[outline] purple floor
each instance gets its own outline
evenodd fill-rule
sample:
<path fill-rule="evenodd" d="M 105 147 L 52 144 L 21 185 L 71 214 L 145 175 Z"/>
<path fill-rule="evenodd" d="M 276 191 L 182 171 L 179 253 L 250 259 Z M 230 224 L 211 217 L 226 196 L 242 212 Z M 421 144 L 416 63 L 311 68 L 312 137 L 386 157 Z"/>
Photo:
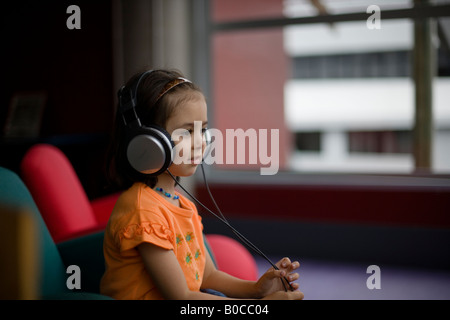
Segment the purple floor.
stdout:
<path fill-rule="evenodd" d="M 301 265 L 299 270 L 300 276 L 298 282 L 302 291 L 305 295 L 305 299 L 312 300 L 411 300 L 425 300 L 450 300 L 450 271 L 423 269 L 379 265 L 381 289 L 368 289 L 366 282 L 370 274 L 366 273 L 368 265 L 354 263 L 301 259 L 290 257 L 292 261 L 297 260 Z M 268 263 L 261 258 L 255 256 L 260 274 L 266 271 L 269 267 Z M 283 257 L 270 257 L 274 263 Z"/>

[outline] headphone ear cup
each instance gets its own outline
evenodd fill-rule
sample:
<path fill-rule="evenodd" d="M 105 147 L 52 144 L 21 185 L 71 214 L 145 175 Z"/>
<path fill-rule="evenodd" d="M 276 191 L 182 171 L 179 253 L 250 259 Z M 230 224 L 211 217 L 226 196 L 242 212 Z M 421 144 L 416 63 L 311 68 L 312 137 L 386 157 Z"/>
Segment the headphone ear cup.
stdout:
<path fill-rule="evenodd" d="M 173 160 L 173 153 L 174 144 L 166 130 L 156 126 L 150 126 L 146 127 L 141 127 L 136 135 L 133 136 L 130 140 L 127 147 L 127 159 L 132 168 L 143 174 L 154 176 L 158 175 L 166 170 L 171 164 Z"/>

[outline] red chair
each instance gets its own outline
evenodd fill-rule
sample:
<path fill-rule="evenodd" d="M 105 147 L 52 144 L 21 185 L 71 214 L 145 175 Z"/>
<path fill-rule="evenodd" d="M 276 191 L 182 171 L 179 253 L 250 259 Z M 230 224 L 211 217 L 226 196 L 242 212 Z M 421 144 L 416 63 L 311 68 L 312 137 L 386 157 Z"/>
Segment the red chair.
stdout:
<path fill-rule="evenodd" d="M 258 279 L 258 268 L 254 258 L 253 257 L 246 248 L 237 241 L 224 235 L 210 234 L 205 236 L 213 252 L 216 265 L 218 269 L 238 278 L 246 280 L 254 281 Z"/>
<path fill-rule="evenodd" d="M 46 144 L 37 144 L 28 150 L 21 163 L 21 172 L 22 178 L 30 191 L 42 215 L 55 242 L 57 243 L 83 235 L 104 229 L 119 194 L 115 194 L 90 202 L 74 169 L 64 153 L 56 147 Z"/>

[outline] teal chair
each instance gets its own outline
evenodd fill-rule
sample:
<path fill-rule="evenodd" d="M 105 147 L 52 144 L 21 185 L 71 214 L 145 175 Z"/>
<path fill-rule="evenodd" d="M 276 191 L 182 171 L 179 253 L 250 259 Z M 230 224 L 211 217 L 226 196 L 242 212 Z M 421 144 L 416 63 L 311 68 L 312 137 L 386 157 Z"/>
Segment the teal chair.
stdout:
<path fill-rule="evenodd" d="M 103 247 L 103 232 L 100 232 L 61 243 L 57 246 L 54 242 L 46 226 L 34 201 L 27 188 L 17 174 L 7 169 L 0 167 L 0 203 L 2 206 L 21 207 L 26 207 L 33 217 L 37 228 L 37 239 L 40 255 L 39 266 L 37 266 L 39 272 L 38 299 L 110 299 L 110 298 L 99 294 L 99 287 L 100 279 L 104 271 Z M 67 268 L 71 265 L 77 265 L 80 269 L 81 273 L 81 288 L 70 290 L 66 283 L 71 274 Z M 8 261 L 4 261 L 1 263 L 8 263 Z"/>

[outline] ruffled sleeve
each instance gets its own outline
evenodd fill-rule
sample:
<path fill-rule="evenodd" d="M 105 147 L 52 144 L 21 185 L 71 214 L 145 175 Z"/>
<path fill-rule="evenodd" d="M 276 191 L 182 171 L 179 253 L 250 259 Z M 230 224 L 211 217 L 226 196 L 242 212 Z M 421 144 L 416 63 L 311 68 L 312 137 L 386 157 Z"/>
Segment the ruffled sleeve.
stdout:
<path fill-rule="evenodd" d="M 137 247 L 140 243 L 146 242 L 151 243 L 168 250 L 173 249 L 174 237 L 173 231 L 169 229 L 165 221 L 157 221 L 165 219 L 152 219 L 152 221 L 146 221 L 142 213 L 136 221 L 130 221 L 117 230 L 116 241 L 120 251 L 121 252 Z"/>

